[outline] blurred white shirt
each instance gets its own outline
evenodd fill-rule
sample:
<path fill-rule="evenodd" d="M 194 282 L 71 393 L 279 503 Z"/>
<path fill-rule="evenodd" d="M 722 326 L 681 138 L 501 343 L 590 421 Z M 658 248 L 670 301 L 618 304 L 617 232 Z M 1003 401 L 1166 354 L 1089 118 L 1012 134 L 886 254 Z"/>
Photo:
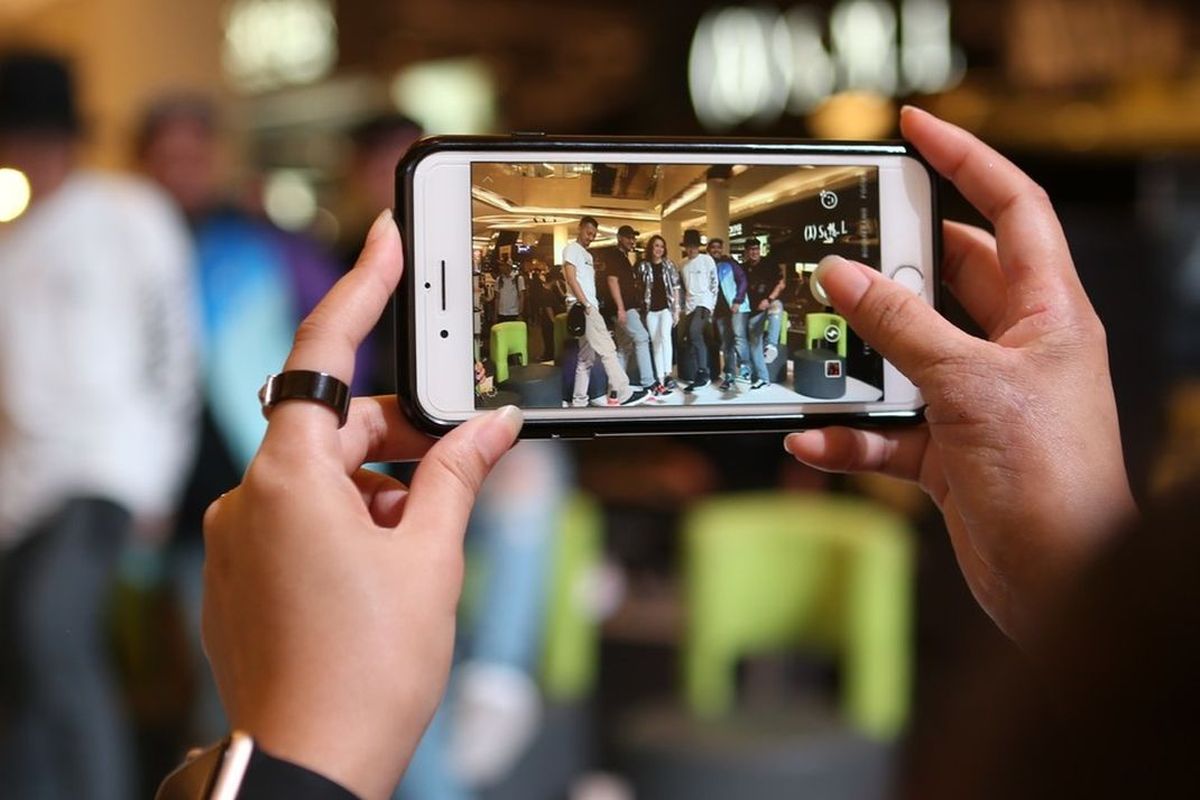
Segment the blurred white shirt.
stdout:
<path fill-rule="evenodd" d="M 594 262 L 592 254 L 577 241 L 572 241 L 564 247 L 562 258 L 564 265 L 569 263 L 575 267 L 576 280 L 585 296 L 582 300 L 592 307 L 598 308 Z M 568 299 L 573 302 L 582 299 L 573 297 L 573 293 L 568 288 Z"/>
<path fill-rule="evenodd" d="M 59 189 L 11 224 L 0 224 L 0 545 L 10 544 L 70 497 L 97 496 L 117 502 L 137 517 L 156 519 L 173 513 L 193 455 L 198 395 L 196 304 L 191 271 L 191 244 L 182 220 L 164 196 L 138 180 L 78 171 Z"/>
<path fill-rule="evenodd" d="M 684 264 L 680 271 L 682 281 L 685 289 L 684 308 L 685 313 L 691 313 L 698 307 L 703 307 L 712 312 L 716 306 L 718 286 L 717 268 L 714 259 L 705 252 L 701 252 Z"/>

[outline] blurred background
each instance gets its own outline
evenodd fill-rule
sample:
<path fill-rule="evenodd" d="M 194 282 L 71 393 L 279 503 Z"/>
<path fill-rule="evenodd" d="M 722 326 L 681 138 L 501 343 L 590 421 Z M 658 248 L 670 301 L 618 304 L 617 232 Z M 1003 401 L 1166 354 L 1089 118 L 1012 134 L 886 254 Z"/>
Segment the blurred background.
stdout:
<path fill-rule="evenodd" d="M 294 324 L 353 259 L 372 216 L 392 201 L 392 166 L 406 147 L 423 133 L 509 132 L 879 138 L 895 136 L 900 103 L 918 104 L 981 135 L 1046 186 L 1061 215 L 1085 286 L 1106 325 L 1128 467 L 1139 499 L 1154 497 L 1194 470 L 1200 434 L 1200 12 L 1190 0 L 812 0 L 760 4 L 550 0 L 189 0 L 4 0 L 0 5 L 0 51 L 35 50 L 63 57 L 74 72 L 78 119 L 64 128 L 83 168 L 140 175 L 165 190 L 188 242 L 195 335 L 194 425 L 178 442 L 178 487 L 155 534 L 124 537 L 112 590 L 105 588 L 105 657 L 114 667 L 132 796 L 146 796 L 188 745 L 221 735 L 224 723 L 198 647 L 199 517 L 206 502 L 236 481 L 263 430 L 253 391 L 283 360 Z M 960 678 L 982 654 L 1006 647 L 962 584 L 938 514 L 917 490 L 885 479 L 832 477 L 803 469 L 785 456 L 778 435 L 521 446 L 491 482 L 471 525 L 471 562 L 461 654 L 448 698 L 400 791 L 403 797 L 561 798 L 890 797 L 902 791 L 911 750 L 937 741 L 936 710 L 953 704 Z M 35 221 L 40 185 L 16 163 L 0 163 L 0 271 L 7 269 L 4 237 Z M 357 391 L 391 391 L 390 333 L 386 320 L 361 354 Z M 978 222 L 978 214 L 947 190 L 945 216 Z M 953 304 L 946 313 L 969 330 L 973 325 Z M 19 730 L 12 703 L 0 724 Z"/>

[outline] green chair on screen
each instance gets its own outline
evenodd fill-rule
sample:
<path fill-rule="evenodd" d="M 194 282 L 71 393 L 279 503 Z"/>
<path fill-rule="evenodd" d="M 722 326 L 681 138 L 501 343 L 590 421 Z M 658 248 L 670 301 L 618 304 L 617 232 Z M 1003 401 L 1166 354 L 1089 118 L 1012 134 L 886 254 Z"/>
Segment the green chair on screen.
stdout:
<path fill-rule="evenodd" d="M 836 349 L 837 355 L 844 359 L 847 357 L 847 326 L 844 318 L 835 314 L 821 312 L 807 314 L 805 318 L 805 335 L 808 350 L 827 349 Z"/>
<path fill-rule="evenodd" d="M 519 355 L 521 365 L 529 364 L 527 327 L 525 321 L 508 321 L 493 325 L 490 332 L 490 354 L 495 367 L 495 379 L 497 386 L 509 378 L 509 357 L 513 354 Z"/>
<path fill-rule="evenodd" d="M 799 496 L 776 493 L 750 493 L 711 499 L 695 506 L 687 515 L 683 529 L 685 596 L 688 624 L 683 659 L 686 701 L 693 714 L 716 718 L 733 710 L 736 670 L 740 658 L 803 649 L 834 656 L 841 674 L 840 707 L 848 722 L 872 738 L 889 739 L 900 733 L 908 715 L 912 680 L 912 609 L 913 535 L 903 519 L 864 500 L 826 496 Z"/>

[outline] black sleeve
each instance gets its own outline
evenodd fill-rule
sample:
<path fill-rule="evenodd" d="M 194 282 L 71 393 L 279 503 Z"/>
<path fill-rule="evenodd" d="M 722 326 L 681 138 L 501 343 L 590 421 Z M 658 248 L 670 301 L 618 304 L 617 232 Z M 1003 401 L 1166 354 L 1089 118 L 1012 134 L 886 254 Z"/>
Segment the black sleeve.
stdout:
<path fill-rule="evenodd" d="M 252 755 L 238 795 L 238 800 L 277 800 L 284 797 L 290 800 L 359 800 L 356 795 L 335 782 L 305 768 L 271 756 L 256 747 Z"/>

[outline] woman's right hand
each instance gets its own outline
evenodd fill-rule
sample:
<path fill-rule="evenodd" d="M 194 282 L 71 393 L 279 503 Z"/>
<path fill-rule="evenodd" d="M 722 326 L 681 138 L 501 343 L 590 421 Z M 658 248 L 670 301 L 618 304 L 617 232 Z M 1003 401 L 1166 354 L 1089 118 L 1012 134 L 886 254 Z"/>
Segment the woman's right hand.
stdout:
<path fill-rule="evenodd" d="M 986 333 L 987 339 L 974 338 L 951 324 L 909 290 L 869 268 L 835 257 L 825 258 L 817 275 L 839 315 L 864 339 L 919 387 L 927 404 L 925 425 L 897 432 L 831 428 L 788 435 L 784 446 L 800 461 L 830 471 L 875 471 L 919 482 L 942 511 L 960 567 L 978 602 L 1012 639 L 1027 641 L 1042 612 L 1117 525 L 1136 511 L 1125 473 L 1103 328 L 1077 276 L 1062 229 L 1046 193 L 1014 165 L 967 132 L 916 109 L 905 109 L 900 122 L 905 137 L 994 225 L 995 235 L 959 223 L 945 222 L 942 280 Z"/>

